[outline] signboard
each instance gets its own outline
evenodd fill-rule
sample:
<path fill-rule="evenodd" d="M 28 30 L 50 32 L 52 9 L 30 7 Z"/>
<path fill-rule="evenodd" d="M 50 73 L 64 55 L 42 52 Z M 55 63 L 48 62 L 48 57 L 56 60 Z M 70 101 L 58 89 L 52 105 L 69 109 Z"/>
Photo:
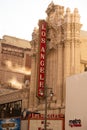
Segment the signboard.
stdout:
<path fill-rule="evenodd" d="M 37 97 L 40 98 L 44 97 L 45 83 L 45 66 L 46 62 L 45 64 L 46 58 L 46 31 L 47 25 L 45 21 L 43 20 L 42 19 L 39 23 L 39 33 L 40 43 L 39 48 L 38 63 L 38 77 L 37 92 Z"/>
<path fill-rule="evenodd" d="M 8 119 L 0 119 L 0 130 L 20 130 L 21 123 L 21 119 L 19 118 L 10 118 Z"/>
<path fill-rule="evenodd" d="M 59 118 L 59 116 L 58 115 L 54 115 L 50 114 L 52 115 L 48 115 L 47 122 L 47 130 L 64 130 L 64 118 Z M 33 114 L 32 118 L 29 119 L 29 130 L 44 130 L 44 116 L 39 115 L 35 115 L 35 117 Z"/>
<path fill-rule="evenodd" d="M 62 120 L 47 120 L 47 130 L 55 130 L 53 129 L 58 130 L 62 130 Z M 44 130 L 44 121 L 42 120 L 30 120 L 30 126 L 29 130 Z M 54 129 L 54 127 L 55 127 L 55 128 Z"/>

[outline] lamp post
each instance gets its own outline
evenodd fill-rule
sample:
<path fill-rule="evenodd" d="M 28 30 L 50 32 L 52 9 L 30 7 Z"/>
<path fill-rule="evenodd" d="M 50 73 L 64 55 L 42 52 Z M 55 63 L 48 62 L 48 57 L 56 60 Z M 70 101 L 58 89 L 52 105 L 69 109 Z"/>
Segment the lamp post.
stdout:
<path fill-rule="evenodd" d="M 44 130 L 47 130 L 47 107 L 48 101 L 47 103 L 47 99 L 50 95 L 52 98 L 53 95 L 52 88 L 47 88 L 49 87 L 45 86 L 45 111 L 44 124 Z M 52 90 L 50 92 L 48 96 L 47 90 L 50 89 Z"/>
<path fill-rule="evenodd" d="M 45 88 L 45 111 L 44 124 L 44 130 L 46 130 L 47 126 L 47 85 Z"/>

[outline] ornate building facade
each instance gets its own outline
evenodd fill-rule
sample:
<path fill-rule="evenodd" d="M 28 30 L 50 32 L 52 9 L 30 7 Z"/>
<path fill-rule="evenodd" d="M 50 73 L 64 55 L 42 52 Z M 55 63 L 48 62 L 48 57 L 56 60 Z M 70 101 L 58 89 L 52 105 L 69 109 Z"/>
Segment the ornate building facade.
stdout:
<path fill-rule="evenodd" d="M 53 99 L 53 101 L 49 104 L 48 102 L 48 114 L 51 110 L 52 113 L 64 113 L 65 106 L 66 88 L 66 78 L 71 75 L 77 74 L 82 72 L 85 71 L 87 62 L 87 51 L 86 53 L 87 45 L 87 40 L 86 35 L 87 37 L 87 32 L 81 30 L 82 23 L 81 25 L 80 20 L 80 16 L 77 8 L 76 10 L 76 7 L 72 13 L 68 7 L 66 10 L 67 11 L 64 11 L 64 7 L 59 5 L 54 5 L 53 1 L 48 7 L 46 11 L 47 15 L 46 21 L 47 25 L 47 36 L 46 47 L 47 45 L 46 54 L 46 66 L 45 81 L 48 88 L 52 88 L 54 94 Z M 35 28 L 32 34 L 32 39 L 31 43 L 32 47 L 32 68 L 31 73 L 32 71 L 31 79 L 30 98 L 29 105 L 29 109 L 33 110 L 37 110 L 43 112 L 45 103 L 44 104 L 44 99 L 39 99 L 36 97 L 37 87 L 37 80 L 38 72 L 37 74 L 38 62 L 38 47 L 40 42 L 39 39 L 40 39 L 39 36 L 40 36 L 39 31 L 37 28 Z"/>

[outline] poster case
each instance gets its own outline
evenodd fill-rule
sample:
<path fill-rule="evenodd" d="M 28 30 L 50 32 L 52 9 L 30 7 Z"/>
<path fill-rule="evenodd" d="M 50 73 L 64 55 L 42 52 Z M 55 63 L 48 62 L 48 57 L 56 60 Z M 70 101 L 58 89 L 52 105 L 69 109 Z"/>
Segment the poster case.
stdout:
<path fill-rule="evenodd" d="M 8 118 L 6 119 L 0 119 L 0 130 L 21 130 L 21 127 L 20 129 L 21 125 L 21 119 L 19 118 Z"/>

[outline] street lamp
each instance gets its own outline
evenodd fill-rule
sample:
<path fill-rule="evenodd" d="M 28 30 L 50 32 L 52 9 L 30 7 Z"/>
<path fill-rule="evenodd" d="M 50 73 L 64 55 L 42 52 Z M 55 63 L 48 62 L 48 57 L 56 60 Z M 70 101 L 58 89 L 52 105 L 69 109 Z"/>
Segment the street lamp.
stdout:
<path fill-rule="evenodd" d="M 47 103 L 48 105 L 47 99 L 50 95 L 51 98 L 53 95 L 52 88 L 48 88 L 49 87 L 45 86 L 45 111 L 44 124 L 44 130 L 47 130 Z M 51 89 L 50 90 L 49 96 L 47 92 L 49 90 L 47 89 Z"/>

